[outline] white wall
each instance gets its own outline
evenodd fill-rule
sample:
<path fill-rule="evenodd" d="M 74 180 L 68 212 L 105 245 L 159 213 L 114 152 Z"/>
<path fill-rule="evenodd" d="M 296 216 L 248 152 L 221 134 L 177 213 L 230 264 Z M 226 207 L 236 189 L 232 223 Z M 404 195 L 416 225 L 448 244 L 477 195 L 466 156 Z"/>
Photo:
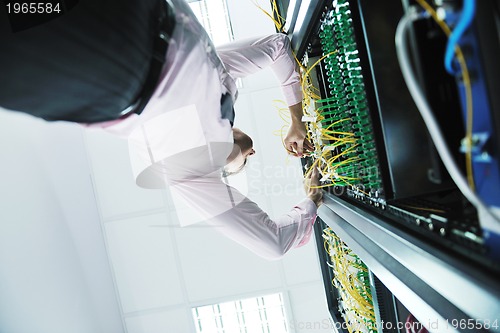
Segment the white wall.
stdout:
<path fill-rule="evenodd" d="M 123 332 L 123 325 L 102 235 L 81 129 L 71 124 L 48 124 L 33 118 L 0 110 L 0 319 L 0 333 L 52 333 Z"/>
<path fill-rule="evenodd" d="M 45 332 L 120 333 L 195 332 L 190 307 L 277 292 L 284 292 L 291 332 L 329 332 L 325 325 L 328 316 L 314 239 L 307 245 L 290 253 L 281 261 L 267 262 L 202 224 L 184 228 L 179 227 L 168 190 L 144 190 L 135 186 L 128 159 L 126 142 L 101 132 L 87 132 L 72 124 L 48 124 L 26 116 L 0 111 L 0 180 L 0 333 Z M 272 105 L 272 100 L 283 98 L 271 72 L 264 72 L 245 80 L 236 108 L 236 124 L 255 138 L 257 153 L 249 163 L 248 170 L 251 197 L 272 216 L 282 214 L 303 197 L 298 160 L 288 158 L 278 138 L 271 134 L 283 125 Z M 236 38 L 267 34 L 274 31 L 272 24 L 250 1 L 228 0 Z"/>

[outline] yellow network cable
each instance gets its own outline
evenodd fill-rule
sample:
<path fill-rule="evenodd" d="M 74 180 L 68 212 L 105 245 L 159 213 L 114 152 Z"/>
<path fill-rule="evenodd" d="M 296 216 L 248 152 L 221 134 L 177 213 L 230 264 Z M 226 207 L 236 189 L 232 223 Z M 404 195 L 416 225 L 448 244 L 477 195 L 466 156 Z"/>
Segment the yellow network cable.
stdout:
<path fill-rule="evenodd" d="M 436 213 L 446 213 L 444 210 L 431 208 L 414 206 L 410 205 L 398 204 L 398 206 L 410 209 L 414 209 L 416 210 L 429 212 Z"/>
<path fill-rule="evenodd" d="M 337 159 L 344 155 L 348 153 L 352 150 L 358 145 L 356 144 L 354 145 L 353 145 L 347 148 L 347 149 L 340 153 L 336 155 L 334 159 L 331 161 L 333 162 Z"/>
<path fill-rule="evenodd" d="M 331 124 L 325 128 L 321 128 L 318 123 L 325 119 L 325 118 L 318 109 L 315 110 L 316 114 L 316 121 L 309 122 L 310 132 L 314 133 L 319 133 L 319 137 L 320 141 L 327 140 L 331 143 L 323 148 L 346 146 L 347 148 L 342 152 L 335 155 L 329 150 L 323 151 L 316 155 L 317 161 L 322 161 L 317 166 L 325 181 L 325 176 L 332 183 L 325 185 L 317 186 L 317 188 L 321 188 L 329 186 L 334 186 L 339 184 L 353 186 L 350 182 L 359 179 L 358 177 L 349 177 L 336 174 L 336 171 L 339 166 L 357 161 L 357 158 L 349 158 L 343 161 L 343 163 L 338 163 L 335 167 L 331 167 L 331 164 L 340 158 L 349 153 L 356 148 L 357 139 L 353 133 L 330 130 L 331 127 L 341 122 L 350 120 L 349 118 L 338 120 Z M 318 60 L 309 68 L 303 71 L 302 82 L 302 88 L 304 95 L 313 100 L 317 100 L 321 97 L 313 93 L 310 88 L 305 86 L 310 83 L 310 71 L 324 59 L 329 56 L 336 53 L 335 51 L 325 55 Z M 306 177 L 312 169 L 311 167 L 306 173 Z M 320 151 L 323 147 L 317 147 Z"/>
<path fill-rule="evenodd" d="M 273 133 L 273 134 L 281 137 L 282 143 L 283 141 L 283 133 L 285 128 L 290 125 L 291 119 L 291 118 L 289 110 L 286 104 L 283 100 L 274 100 L 273 103 L 275 108 L 278 113 L 279 117 L 281 118 L 284 123 L 284 124 L 281 129 L 274 132 Z"/>
<path fill-rule="evenodd" d="M 284 26 L 284 18 L 279 14 L 278 7 L 276 1 L 277 0 L 272 0 L 271 4 L 272 6 L 272 15 L 259 5 L 257 1 L 253 0 L 252 1 L 255 6 L 259 9 L 267 16 L 273 21 L 276 28 L 278 32 L 283 32 Z"/>
<path fill-rule="evenodd" d="M 315 62 L 312 66 L 307 69 L 306 70 L 302 80 L 302 90 L 304 94 L 309 91 L 305 89 L 305 82 L 307 82 L 308 77 L 310 82 L 310 74 L 311 70 L 317 66 L 322 60 L 338 52 L 336 50 L 324 55 Z M 308 96 L 315 100 L 321 99 L 320 98 L 320 96 L 313 94 L 315 95 L 310 96 Z M 297 58 L 296 59 L 298 62 Z"/>
<path fill-rule="evenodd" d="M 316 186 L 320 188 L 337 185 L 339 182 L 350 185 L 350 181 L 356 180 L 359 178 L 338 175 L 334 176 L 338 167 L 344 164 L 352 163 L 355 159 L 347 159 L 343 163 L 339 163 L 336 168 L 332 168 L 328 165 L 337 160 L 342 156 L 351 151 L 356 145 L 356 140 L 353 133 L 341 132 L 330 130 L 332 126 L 342 121 L 347 121 L 348 119 L 337 121 L 326 128 L 321 128 L 317 123 L 325 118 L 316 108 L 316 121 L 309 122 L 309 129 L 307 132 L 307 138 L 315 147 L 316 153 L 313 153 L 316 157 L 313 163 L 304 174 L 307 178 L 316 166 L 324 177 L 326 175 L 331 184 Z M 301 85 L 304 97 L 302 105 L 303 110 L 310 109 L 311 101 L 320 100 L 319 90 L 313 86 L 310 73 L 321 61 L 337 52 L 337 50 L 324 55 L 320 58 L 311 66 L 307 68 L 299 61 L 294 52 L 294 57 L 300 69 L 301 74 Z M 252 0 L 255 6 L 259 9 L 274 22 L 275 26 L 278 31 L 283 31 L 284 18 L 278 12 L 276 0 L 272 0 L 272 15 L 264 9 L 254 0 Z M 287 149 L 283 141 L 283 135 L 285 130 L 290 124 L 289 108 L 279 107 L 275 105 L 281 118 L 286 123 L 275 134 L 280 135 L 284 148 Z M 336 143 L 328 145 L 335 148 L 344 145 L 353 145 L 346 150 L 336 155 L 329 151 L 322 150 L 322 147 L 317 143 L 324 140 L 333 141 Z M 312 139 L 314 134 L 320 134 L 316 141 Z"/>
<path fill-rule="evenodd" d="M 306 122 L 307 134 L 306 138 L 314 147 L 314 151 L 309 155 L 313 156 L 313 164 L 304 172 L 307 178 L 315 167 L 320 171 L 323 180 L 327 180 L 330 182 L 316 187 L 320 188 L 337 185 L 354 187 L 352 183 L 360 178 L 339 174 L 337 171 L 339 167 L 360 160 L 357 158 L 345 158 L 345 155 L 350 152 L 357 146 L 357 139 L 353 133 L 330 130 L 330 128 L 340 122 L 349 120 L 348 118 L 337 121 L 325 128 L 321 125 L 322 120 L 325 120 L 325 116 L 321 112 L 321 108 L 313 107 L 316 101 L 321 99 L 319 89 L 312 84 L 310 73 L 322 60 L 338 52 L 336 50 L 324 55 L 311 66 L 307 68 L 298 60 L 295 53 L 293 53 L 294 57 L 299 68 L 301 84 L 304 97 L 302 103 L 302 109 L 304 114 L 311 117 L 313 121 Z M 263 9 L 257 2 L 259 0 L 252 0 L 255 6 L 260 9 L 263 13 L 273 21 L 277 30 L 283 32 L 284 24 L 284 19 L 279 13 L 276 0 L 272 0 L 272 14 Z M 288 150 L 283 141 L 285 129 L 289 126 L 290 122 L 289 108 L 276 107 L 280 116 L 285 123 L 280 130 L 275 131 L 274 135 L 280 135 L 284 149 Z M 346 159 L 337 162 L 335 166 L 330 165 L 342 157 Z M 328 145 L 323 145 L 323 141 L 328 141 Z M 340 146 L 348 148 L 341 151 Z M 358 190 L 366 195 L 369 194 L 359 189 Z"/>
<path fill-rule="evenodd" d="M 473 118 L 473 111 L 472 92 L 469 72 L 463 53 L 458 43 L 455 48 L 456 55 L 459 62 L 462 73 L 463 81 L 466 93 L 466 110 L 467 115 L 466 126 L 466 172 L 469 185 L 472 191 L 475 191 L 475 186 L 472 167 L 472 161 L 471 152 L 472 140 Z M 448 38 L 450 36 L 451 30 L 445 22 L 441 19 L 433 8 L 424 0 L 416 0 L 422 8 L 423 7 L 440 27 Z"/>
<path fill-rule="evenodd" d="M 365 325 L 367 330 L 371 332 L 376 332 L 376 321 L 370 289 L 365 280 L 360 280 L 359 276 L 359 272 L 367 273 L 368 269 L 358 263 L 358 258 L 333 232 L 330 228 L 326 228 L 323 233 L 325 251 L 330 256 L 331 262 L 327 264 L 334 270 L 334 278 L 331 284 L 336 287 L 339 293 L 344 311 L 344 318 L 349 332 L 361 332 L 360 328 L 360 324 Z"/>

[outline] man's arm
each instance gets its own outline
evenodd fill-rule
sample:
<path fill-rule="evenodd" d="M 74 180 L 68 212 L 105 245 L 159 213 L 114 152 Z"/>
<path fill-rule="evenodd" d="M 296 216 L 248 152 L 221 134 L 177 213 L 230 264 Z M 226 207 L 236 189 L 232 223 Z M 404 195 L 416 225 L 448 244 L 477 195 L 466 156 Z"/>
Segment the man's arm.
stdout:
<path fill-rule="evenodd" d="M 257 205 L 237 190 L 223 183 L 217 175 L 212 175 L 178 182 L 171 187 L 171 194 L 181 199 L 200 214 L 202 219 L 226 236 L 260 256 L 272 260 L 279 259 L 290 250 L 306 244 L 310 239 L 314 222 L 316 217 L 317 207 L 321 202 L 321 193 L 319 189 L 310 187 L 318 184 L 317 177 L 306 183 L 306 190 L 308 197 L 296 205 L 287 213 L 276 219 L 272 219 Z"/>
<path fill-rule="evenodd" d="M 287 105 L 290 106 L 298 103 L 302 101 L 302 95 L 300 79 L 300 75 L 298 71 L 298 66 L 292 53 L 289 40 L 287 36 L 283 34 L 273 34 L 265 37 L 245 39 L 217 47 L 217 51 L 228 72 L 235 78 L 242 78 L 268 67 L 272 70 L 280 83 Z"/>
<path fill-rule="evenodd" d="M 291 126 L 284 140 L 285 147 L 291 153 L 300 157 L 304 151 L 311 151 L 313 147 L 306 138 L 306 130 L 305 125 L 302 121 L 302 95 L 299 68 L 291 49 L 290 42 L 287 36 L 283 34 L 274 34 L 266 37 L 244 40 L 228 44 L 218 48 L 218 53 L 226 68 L 231 75 L 235 78 L 242 78 L 268 67 L 272 69 L 275 75 L 279 81 L 287 104 L 290 110 L 291 118 Z"/>

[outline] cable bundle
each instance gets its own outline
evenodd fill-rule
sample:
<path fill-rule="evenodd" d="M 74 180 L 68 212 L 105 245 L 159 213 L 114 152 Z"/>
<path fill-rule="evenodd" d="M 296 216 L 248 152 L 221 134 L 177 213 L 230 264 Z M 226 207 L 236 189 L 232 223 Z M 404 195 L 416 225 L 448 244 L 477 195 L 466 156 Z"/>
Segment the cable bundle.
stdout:
<path fill-rule="evenodd" d="M 276 30 L 280 32 L 284 32 L 284 29 L 285 19 L 280 15 L 278 7 L 276 0 L 271 0 L 271 7 L 272 14 L 265 10 L 256 0 L 252 0 L 252 1 L 256 7 L 262 11 L 266 16 L 272 20 L 275 26 Z"/>
<path fill-rule="evenodd" d="M 334 278 L 332 283 L 338 291 L 340 296 L 339 301 L 339 306 L 349 332 L 377 332 L 376 327 L 377 327 L 371 293 L 368 270 L 366 266 L 357 255 L 352 252 L 350 248 L 338 238 L 330 228 L 326 228 L 323 233 L 324 243 L 326 252 L 329 254 L 331 262 L 329 265 L 334 270 Z"/>
<path fill-rule="evenodd" d="M 353 29 L 348 1 L 338 1 L 333 9 L 327 14 L 322 23 L 319 34 L 323 51 L 328 83 L 328 97 L 322 99 L 316 98 L 317 107 L 313 112 L 310 108 L 305 110 L 306 118 L 309 122 L 309 129 L 316 151 L 313 155 L 315 162 L 321 173 L 323 182 L 328 180 L 328 185 L 351 186 L 367 195 L 382 188 L 382 184 L 378 167 L 378 161 L 364 85 L 358 52 Z M 306 87 L 302 90 L 308 95 Z M 309 94 L 310 99 L 316 97 Z"/>

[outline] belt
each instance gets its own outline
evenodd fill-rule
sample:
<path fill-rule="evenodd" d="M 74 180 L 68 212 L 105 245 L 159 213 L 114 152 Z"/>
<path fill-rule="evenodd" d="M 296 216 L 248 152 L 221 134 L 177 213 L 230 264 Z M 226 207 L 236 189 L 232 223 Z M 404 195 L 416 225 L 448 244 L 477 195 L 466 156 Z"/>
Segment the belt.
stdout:
<path fill-rule="evenodd" d="M 159 9 L 160 16 L 158 20 L 157 30 L 155 36 L 153 44 L 153 54 L 148 73 L 144 84 L 137 98 L 134 103 L 121 112 L 122 117 L 126 116 L 131 113 L 141 114 L 154 92 L 157 86 L 160 75 L 164 65 L 170 39 L 172 35 L 175 25 L 175 16 L 174 9 L 169 0 L 160 0 L 159 3 L 160 8 Z"/>

